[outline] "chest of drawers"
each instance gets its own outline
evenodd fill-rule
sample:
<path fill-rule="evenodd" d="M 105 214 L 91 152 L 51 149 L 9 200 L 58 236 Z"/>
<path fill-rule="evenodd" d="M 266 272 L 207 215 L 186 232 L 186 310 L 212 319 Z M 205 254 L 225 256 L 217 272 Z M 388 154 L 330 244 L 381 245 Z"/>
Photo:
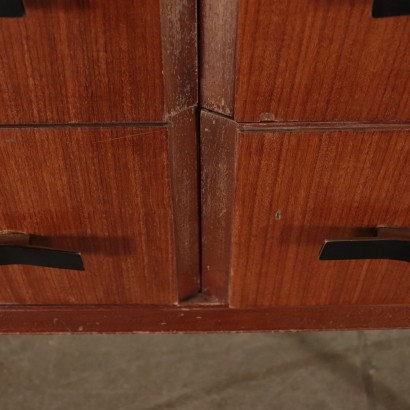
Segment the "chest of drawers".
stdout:
<path fill-rule="evenodd" d="M 3 257 L 0 269 L 0 332 L 37 332 L 237 331 L 254 330 L 385 328 L 410 327 L 410 267 L 404 256 L 409 252 L 407 232 L 410 226 L 410 102 L 409 15 L 372 18 L 372 0 L 361 2 L 231 0 L 163 0 L 149 1 L 59 0 L 55 2 L 27 0 L 25 17 L 0 19 L 0 160 L 2 165 L 0 200 L 0 245 Z M 79 252 L 85 270 L 67 267 L 59 250 Z M 30 244 L 6 243 L 11 234 L 29 236 Z M 336 250 L 331 257 L 319 253 L 326 239 Z M 383 242 L 376 236 L 377 227 L 393 227 Z M 54 249 L 57 262 L 46 259 Z"/>

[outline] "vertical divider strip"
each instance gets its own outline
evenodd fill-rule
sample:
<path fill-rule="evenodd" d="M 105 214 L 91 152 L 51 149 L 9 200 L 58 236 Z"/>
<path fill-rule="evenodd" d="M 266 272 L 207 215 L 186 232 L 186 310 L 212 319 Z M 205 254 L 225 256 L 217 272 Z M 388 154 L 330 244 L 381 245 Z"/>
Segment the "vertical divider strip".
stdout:
<path fill-rule="evenodd" d="M 201 169 L 202 258 L 202 294 L 215 299 L 219 303 L 228 303 L 231 251 L 231 237 L 234 193 L 235 183 L 235 147 L 237 124 L 229 118 L 203 110 L 201 113 L 200 134 Z"/>
<path fill-rule="evenodd" d="M 199 47 L 201 56 L 200 59 L 200 76 L 199 80 L 200 96 L 200 103 L 203 108 L 231 117 L 234 115 L 236 56 L 237 26 L 238 22 L 239 0 L 199 0 L 200 6 L 200 36 Z"/>
<path fill-rule="evenodd" d="M 165 98 L 165 111 L 167 119 L 185 110 L 198 104 L 198 48 L 197 39 L 198 35 L 197 18 L 197 2 L 190 0 L 160 0 L 162 41 L 162 51 L 163 75 Z"/>
<path fill-rule="evenodd" d="M 175 249 L 178 301 L 183 301 L 196 295 L 200 292 L 200 254 L 198 182 L 198 163 L 197 158 L 198 154 L 197 139 L 197 119 L 196 108 L 192 107 L 171 118 L 168 130 L 170 164 L 171 168 L 171 182 L 173 202 L 174 245 Z"/>

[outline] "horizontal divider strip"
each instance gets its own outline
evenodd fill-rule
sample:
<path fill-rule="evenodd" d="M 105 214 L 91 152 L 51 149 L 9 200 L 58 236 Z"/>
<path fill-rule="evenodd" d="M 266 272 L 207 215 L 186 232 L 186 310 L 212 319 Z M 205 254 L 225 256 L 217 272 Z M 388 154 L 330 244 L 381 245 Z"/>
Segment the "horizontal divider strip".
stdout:
<path fill-rule="evenodd" d="M 263 122 L 259 123 L 238 123 L 238 132 L 273 132 L 278 131 L 283 132 L 316 131 L 327 130 L 331 131 L 362 130 L 374 131 L 391 130 L 410 130 L 410 122 L 404 123 L 390 122 L 386 123 L 370 122 Z"/>
<path fill-rule="evenodd" d="M 100 123 L 96 122 L 97 123 L 44 123 L 22 124 L 0 124 L 0 129 L 17 128 L 44 128 L 67 127 L 73 128 L 96 127 L 165 127 L 171 124 L 168 122 L 104 122 Z"/>

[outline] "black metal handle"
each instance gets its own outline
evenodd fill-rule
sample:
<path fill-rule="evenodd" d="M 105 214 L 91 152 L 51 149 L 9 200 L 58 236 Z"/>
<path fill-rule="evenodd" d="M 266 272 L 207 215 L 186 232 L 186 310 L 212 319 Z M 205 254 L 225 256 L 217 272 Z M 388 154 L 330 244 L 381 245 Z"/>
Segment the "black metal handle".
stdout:
<path fill-rule="evenodd" d="M 372 237 L 325 240 L 319 255 L 319 260 L 345 260 L 368 259 L 387 259 L 410 262 L 410 230 L 405 228 L 385 227 L 379 227 L 377 230 L 377 236 Z"/>
<path fill-rule="evenodd" d="M 22 233 L 12 233 L 6 232 L 0 234 L 0 265 L 27 265 L 38 266 L 62 269 L 81 270 L 85 270 L 82 258 L 79 252 L 40 247 L 30 245 L 30 235 Z"/>
<path fill-rule="evenodd" d="M 410 0 L 374 0 L 373 5 L 372 11 L 372 15 L 374 18 L 393 17 L 397 16 L 410 15 Z"/>
<path fill-rule="evenodd" d="M 23 0 L 0 0 L 0 17 L 24 17 L 25 15 L 25 9 Z"/>

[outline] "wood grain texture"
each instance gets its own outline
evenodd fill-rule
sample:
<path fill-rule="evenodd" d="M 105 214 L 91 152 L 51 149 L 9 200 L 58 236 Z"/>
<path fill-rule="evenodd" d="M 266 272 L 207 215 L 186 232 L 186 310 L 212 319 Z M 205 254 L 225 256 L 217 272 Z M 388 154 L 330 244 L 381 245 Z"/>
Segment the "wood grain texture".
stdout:
<path fill-rule="evenodd" d="M 192 108 L 184 111 L 172 118 L 168 131 L 169 135 L 169 149 L 171 176 L 171 185 L 173 201 L 173 219 L 177 277 L 178 287 L 178 300 L 184 300 L 197 294 L 200 290 L 200 243 L 199 220 L 198 153 L 197 136 L 197 114 L 196 109 Z"/>
<path fill-rule="evenodd" d="M 358 120 L 405 121 L 410 119 L 410 16 L 394 18 L 376 19 L 371 18 L 372 0 L 355 1 L 341 0 L 247 0 L 240 2 L 236 58 L 235 119 L 240 122 L 277 121 L 354 121 Z"/>
<path fill-rule="evenodd" d="M 239 0 L 201 0 L 200 3 L 200 61 L 200 86 L 201 106 L 208 109 L 225 115 L 232 116 L 234 111 L 235 87 L 235 56 L 237 36 L 237 21 L 239 6 Z"/>
<path fill-rule="evenodd" d="M 171 304 L 177 302 L 177 289 L 175 267 L 175 247 L 173 233 L 173 214 L 167 128 L 163 127 L 40 127 L 36 128 L 0 128 L 0 162 L 2 166 L 0 177 L 0 230 L 21 231 L 37 235 L 32 244 L 82 252 L 86 272 L 59 270 L 28 266 L 0 267 L 0 303 L 35 304 L 118 304 L 130 303 L 148 304 Z"/>
<path fill-rule="evenodd" d="M 103 0 L 26 0 L 27 16 L 22 19 L 0 19 L 0 124 L 115 122 L 140 122 L 163 121 L 169 113 L 173 114 L 182 107 L 194 105 L 197 101 L 196 60 L 196 2 L 191 0 L 124 0 L 112 2 Z"/>
<path fill-rule="evenodd" d="M 237 135 L 235 207 L 234 212 L 231 278 L 231 305 L 235 307 L 268 306 L 290 306 L 340 304 L 405 304 L 410 302 L 410 265 L 404 262 L 384 261 L 319 261 L 318 256 L 323 240 L 369 235 L 370 229 L 380 225 L 410 227 L 410 154 L 409 131 L 368 131 L 362 130 L 283 132 L 244 132 Z"/>
<path fill-rule="evenodd" d="M 223 306 L 217 307 L 192 307 L 188 309 L 179 307 L 165 306 L 41 306 L 24 307 L 0 306 L 0 333 L 61 333 L 65 334 L 80 333 L 98 333 L 179 332 L 212 332 L 279 331 L 332 330 L 360 329 L 410 328 L 410 305 L 391 306 L 329 306 L 245 309 L 229 309 Z"/>
<path fill-rule="evenodd" d="M 302 131 L 344 131 L 342 130 L 351 131 L 408 131 L 410 128 L 410 122 L 394 123 L 370 122 L 363 122 L 358 122 L 282 122 L 242 123 L 237 123 L 238 131 L 245 132 L 264 132 L 269 133 L 273 132 Z"/>
<path fill-rule="evenodd" d="M 193 0 L 160 0 L 161 14 L 162 54 L 164 82 L 165 104 L 165 110 L 166 118 L 171 117 L 188 108 L 197 105 L 198 99 L 198 60 L 197 39 L 198 35 L 197 30 L 197 1 Z"/>
<path fill-rule="evenodd" d="M 202 292 L 206 295 L 211 296 L 222 302 L 228 300 L 228 294 L 229 278 L 227 274 L 230 270 L 231 250 L 231 237 L 234 179 L 234 174 L 236 123 L 226 118 L 203 110 L 201 116 L 200 138 L 201 156 L 201 202 L 202 262 Z"/>

